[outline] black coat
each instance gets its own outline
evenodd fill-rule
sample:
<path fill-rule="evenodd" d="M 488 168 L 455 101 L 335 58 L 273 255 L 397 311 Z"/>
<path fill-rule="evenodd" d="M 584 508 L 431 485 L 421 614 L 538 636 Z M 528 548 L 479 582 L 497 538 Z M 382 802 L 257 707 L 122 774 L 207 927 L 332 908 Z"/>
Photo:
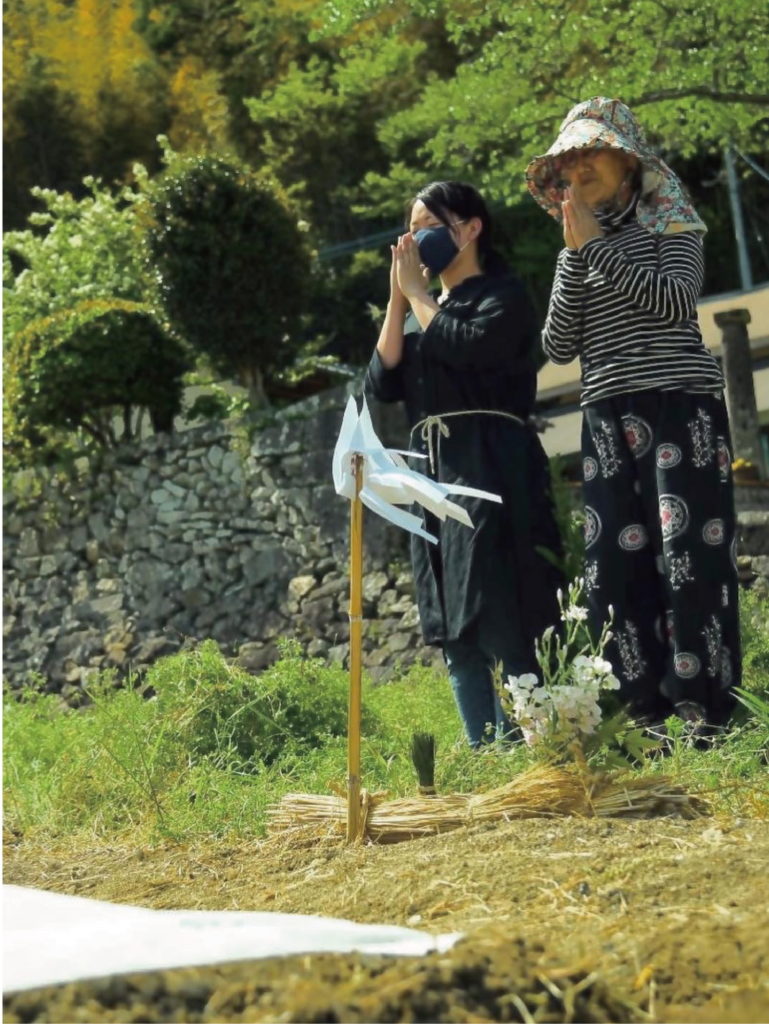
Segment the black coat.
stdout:
<path fill-rule="evenodd" d="M 472 530 L 452 518 L 442 522 L 424 512 L 426 530 L 440 538 L 437 545 L 412 536 L 412 560 L 422 629 L 426 643 L 440 644 L 447 640 L 516 635 L 527 645 L 558 617 L 556 590 L 562 583 L 561 574 L 536 549 L 543 546 L 560 558 L 561 546 L 552 508 L 547 460 L 538 437 L 527 421 L 533 410 L 536 387 L 535 355 L 538 333 L 534 312 L 522 284 L 516 277 L 477 275 L 454 287 L 424 332 L 411 312 L 406 318 L 403 359 L 397 367 L 386 369 L 375 349 L 366 375 L 365 392 L 384 402 L 405 400 L 413 451 L 428 452 L 419 424 L 426 416 L 462 410 L 498 410 L 521 418 L 523 424 L 498 415 L 481 414 L 446 418 L 449 435 L 438 438 L 434 429 L 435 479 L 480 488 L 501 495 L 503 505 L 467 497 L 451 497 L 466 508 L 475 526 Z M 430 475 L 428 460 L 414 460 L 413 468 Z"/>

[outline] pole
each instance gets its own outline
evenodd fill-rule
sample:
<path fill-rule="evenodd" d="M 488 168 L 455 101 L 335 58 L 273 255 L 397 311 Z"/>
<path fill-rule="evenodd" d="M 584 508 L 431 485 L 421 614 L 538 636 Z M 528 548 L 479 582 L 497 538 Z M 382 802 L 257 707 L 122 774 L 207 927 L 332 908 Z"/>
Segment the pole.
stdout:
<path fill-rule="evenodd" d="M 735 166 L 734 156 L 730 147 L 727 147 L 724 153 L 724 157 L 733 224 L 738 256 L 741 286 L 743 291 L 750 289 L 752 285 L 752 278 L 750 262 L 747 248 L 744 224 L 739 192 L 739 184 Z"/>
<path fill-rule="evenodd" d="M 726 390 L 726 400 L 735 458 L 740 457 L 751 463 L 758 478 L 765 479 L 767 474 L 761 447 L 760 430 L 748 326 L 751 321 L 749 309 L 737 308 L 714 314 L 715 322 L 722 332 L 722 356 Z"/>
<path fill-rule="evenodd" d="M 349 612 L 350 634 L 350 683 L 348 713 L 348 790 L 347 843 L 353 842 L 360 834 L 361 801 L 360 797 L 361 697 L 362 628 L 362 529 L 363 525 L 362 504 L 359 496 L 362 485 L 363 459 L 362 454 L 356 453 L 352 456 L 355 481 L 355 498 L 351 503 L 350 526 L 350 595 Z"/>

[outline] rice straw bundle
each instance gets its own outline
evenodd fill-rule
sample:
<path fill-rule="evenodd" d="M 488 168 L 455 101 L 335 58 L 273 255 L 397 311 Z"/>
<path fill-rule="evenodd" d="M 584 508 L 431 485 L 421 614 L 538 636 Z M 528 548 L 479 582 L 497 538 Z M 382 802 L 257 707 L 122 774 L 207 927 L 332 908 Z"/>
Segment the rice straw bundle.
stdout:
<path fill-rule="evenodd" d="M 359 838 L 381 843 L 390 843 L 449 831 L 478 822 L 539 817 L 575 816 L 596 817 L 648 817 L 667 813 L 692 818 L 708 812 L 705 802 L 664 777 L 627 777 L 595 776 L 555 766 L 537 766 L 504 785 L 482 794 L 458 794 L 386 800 L 386 793 L 369 794 L 362 790 Z M 348 803 L 341 797 L 309 794 L 288 794 L 268 812 L 271 832 L 326 823 L 337 829 L 340 836 L 345 834 Z"/>
<path fill-rule="evenodd" d="M 598 817 L 646 817 L 673 815 L 690 819 L 710 813 L 709 807 L 704 799 L 688 792 L 680 785 L 663 776 L 624 778 L 598 780 L 591 791 L 590 799 L 593 814 Z"/>
<path fill-rule="evenodd" d="M 475 821 L 481 821 L 546 816 L 581 815 L 587 813 L 586 787 L 582 779 L 577 773 L 554 766 L 544 765 L 530 769 L 506 784 L 483 793 L 471 795 L 468 799 L 468 817 Z"/>

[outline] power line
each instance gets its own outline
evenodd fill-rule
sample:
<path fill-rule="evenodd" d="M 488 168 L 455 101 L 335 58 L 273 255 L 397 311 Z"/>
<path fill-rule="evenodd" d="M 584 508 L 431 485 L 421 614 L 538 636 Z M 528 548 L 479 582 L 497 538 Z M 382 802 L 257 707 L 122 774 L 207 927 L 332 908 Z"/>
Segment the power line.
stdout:
<path fill-rule="evenodd" d="M 750 260 L 746 242 L 743 216 L 740 198 L 739 182 L 737 176 L 732 147 L 726 146 L 723 157 L 727 180 L 727 185 L 732 217 L 732 223 L 737 251 L 741 288 L 744 292 L 752 288 L 752 278 Z"/>
<path fill-rule="evenodd" d="M 404 232 L 403 225 L 325 247 L 319 250 L 318 255 L 319 260 L 331 259 L 366 248 L 373 248 L 385 242 L 396 238 Z"/>
<path fill-rule="evenodd" d="M 733 147 L 734 150 L 741 159 L 746 163 L 758 174 L 767 181 L 769 181 L 769 173 L 767 172 L 757 164 L 749 157 L 745 155 L 739 150 Z"/>

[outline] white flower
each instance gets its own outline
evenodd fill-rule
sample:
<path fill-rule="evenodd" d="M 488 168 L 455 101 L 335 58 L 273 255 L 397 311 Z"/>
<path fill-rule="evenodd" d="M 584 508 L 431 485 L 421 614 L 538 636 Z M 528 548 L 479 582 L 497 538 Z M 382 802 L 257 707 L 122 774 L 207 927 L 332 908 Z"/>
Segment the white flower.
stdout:
<path fill-rule="evenodd" d="M 596 678 L 597 674 L 593 659 L 582 655 L 575 658 L 572 664 L 571 671 L 571 675 L 574 680 L 583 686 L 591 685 Z"/>
<path fill-rule="evenodd" d="M 569 605 L 563 613 L 562 618 L 565 621 L 585 621 L 588 616 L 588 611 L 586 608 L 574 605 Z"/>
<path fill-rule="evenodd" d="M 588 648 L 592 653 L 573 656 L 565 648 L 566 642 L 553 625 L 545 630 L 535 646 L 538 664 L 545 666 L 545 682 L 534 673 L 508 677 L 504 685 L 505 694 L 503 700 L 508 711 L 521 728 L 526 743 L 531 747 L 543 743 L 567 744 L 573 739 L 580 739 L 595 733 L 602 717 L 599 699 L 601 691 L 619 689 L 619 681 L 613 673 L 611 664 L 602 654 L 605 644 L 605 633 L 597 647 Z M 582 580 L 570 585 L 565 600 L 563 590 L 557 591 L 562 621 L 582 623 L 588 619 L 588 610 L 579 604 Z M 558 655 L 558 670 L 553 670 L 547 648 Z"/>
<path fill-rule="evenodd" d="M 527 673 L 518 677 L 508 676 L 508 682 L 504 684 L 504 688 L 513 693 L 517 689 L 531 690 L 539 685 L 539 681 L 536 675 L 532 673 Z"/>
<path fill-rule="evenodd" d="M 593 664 L 597 675 L 602 676 L 610 675 L 612 671 L 612 666 L 608 661 L 596 655 L 593 659 Z"/>

